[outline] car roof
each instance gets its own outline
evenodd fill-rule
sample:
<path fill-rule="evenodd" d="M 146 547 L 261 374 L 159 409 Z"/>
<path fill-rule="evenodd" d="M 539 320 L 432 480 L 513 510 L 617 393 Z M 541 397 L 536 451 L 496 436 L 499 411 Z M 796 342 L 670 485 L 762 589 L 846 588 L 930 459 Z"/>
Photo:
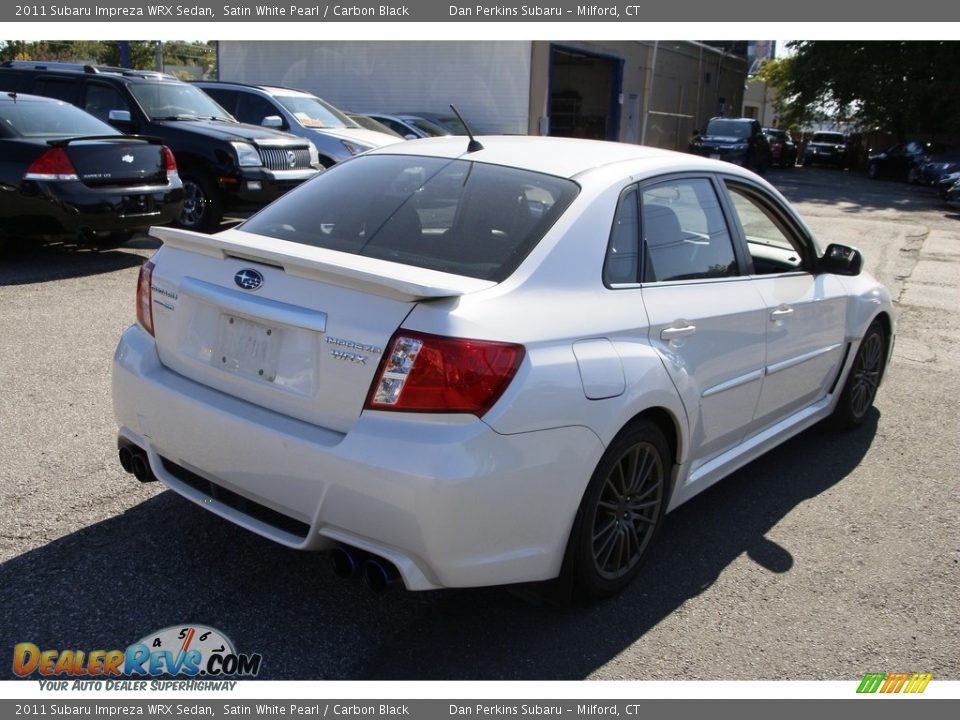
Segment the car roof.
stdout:
<path fill-rule="evenodd" d="M 259 91 L 272 96 L 291 96 L 318 97 L 314 94 L 303 90 L 281 86 L 263 85 L 257 85 L 237 82 L 200 80 L 192 83 L 198 86 L 214 88 L 221 87 L 234 89 Z"/>
<path fill-rule="evenodd" d="M 466 159 L 492 164 L 518 168 L 566 178 L 574 178 L 589 172 L 621 163 L 633 163 L 630 174 L 637 174 L 636 163 L 642 163 L 641 175 L 648 176 L 670 172 L 701 171 L 743 174 L 736 166 L 690 154 L 633 144 L 571 138 L 509 135 L 505 136 L 478 136 L 483 149 L 467 154 L 468 137 L 462 136 L 446 136 L 422 139 L 393 144 L 369 151 L 367 155 L 403 154 Z"/>

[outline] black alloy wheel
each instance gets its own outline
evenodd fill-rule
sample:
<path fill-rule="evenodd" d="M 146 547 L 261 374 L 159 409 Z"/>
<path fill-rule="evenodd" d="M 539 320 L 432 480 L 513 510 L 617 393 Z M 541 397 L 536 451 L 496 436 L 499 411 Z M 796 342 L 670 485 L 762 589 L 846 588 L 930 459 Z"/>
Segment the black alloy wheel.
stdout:
<path fill-rule="evenodd" d="M 663 434 L 655 424 L 644 420 L 628 426 L 611 444 L 601 459 L 585 492 L 571 535 L 571 570 L 576 593 L 587 598 L 598 598 L 614 594 L 627 586 L 637 573 L 662 524 L 668 500 L 671 463 L 669 448 Z"/>
<path fill-rule="evenodd" d="M 845 384 L 834 415 L 836 422 L 840 427 L 853 428 L 862 424 L 874 402 L 879 385 L 883 375 L 887 352 L 887 343 L 884 331 L 879 322 L 875 320 L 869 327 L 860 344 L 848 377 Z"/>

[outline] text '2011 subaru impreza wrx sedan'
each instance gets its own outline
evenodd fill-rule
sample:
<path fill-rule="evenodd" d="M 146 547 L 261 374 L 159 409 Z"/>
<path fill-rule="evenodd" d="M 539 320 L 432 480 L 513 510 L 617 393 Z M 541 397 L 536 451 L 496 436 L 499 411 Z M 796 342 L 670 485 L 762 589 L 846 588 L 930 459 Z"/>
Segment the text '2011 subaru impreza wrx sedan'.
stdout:
<path fill-rule="evenodd" d="M 235 229 L 212 236 L 165 228 L 152 230 L 165 244 L 142 269 L 137 292 L 137 323 L 124 333 L 114 360 L 113 393 L 122 463 L 143 480 L 155 478 L 202 507 L 279 543 L 301 549 L 335 548 L 344 574 L 361 555 L 374 586 L 398 576 L 408 589 L 478 586 L 566 578 L 581 597 L 615 593 L 634 577 L 668 511 L 787 438 L 829 416 L 850 427 L 865 420 L 893 343 L 895 323 L 888 292 L 862 270 L 860 252 L 838 244 L 822 249 L 782 196 L 761 178 L 728 163 L 639 146 L 554 138 L 484 137 L 478 147 L 456 136 L 392 145 L 344 162 L 270 205 Z"/>

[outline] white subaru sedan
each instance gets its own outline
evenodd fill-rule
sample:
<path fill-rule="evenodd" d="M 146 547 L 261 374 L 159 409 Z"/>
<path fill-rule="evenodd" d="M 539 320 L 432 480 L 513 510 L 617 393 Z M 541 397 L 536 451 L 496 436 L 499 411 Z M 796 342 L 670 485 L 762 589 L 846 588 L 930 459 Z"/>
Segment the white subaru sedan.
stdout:
<path fill-rule="evenodd" d="M 636 574 L 668 512 L 782 441 L 828 417 L 848 428 L 867 418 L 894 342 L 895 321 L 888 292 L 863 270 L 859 251 L 836 243 L 823 249 L 778 191 L 756 175 L 726 163 L 642 146 L 556 138 L 484 137 L 476 145 L 452 136 L 393 145 L 344 161 L 233 228 L 212 236 L 168 228 L 151 230 L 164 244 L 142 269 L 137 290 L 137 323 L 124 333 L 114 358 L 113 391 L 121 463 L 141 481 L 157 479 L 199 506 L 278 543 L 303 550 L 332 549 L 338 575 L 361 571 L 376 590 L 400 580 L 410 590 L 495 585 L 563 578 L 581 598 L 619 592 Z"/>

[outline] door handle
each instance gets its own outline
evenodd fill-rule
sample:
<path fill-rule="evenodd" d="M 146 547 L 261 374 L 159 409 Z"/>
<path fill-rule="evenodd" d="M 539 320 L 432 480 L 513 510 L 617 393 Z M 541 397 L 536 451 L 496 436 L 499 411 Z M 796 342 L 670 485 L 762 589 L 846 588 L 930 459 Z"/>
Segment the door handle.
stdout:
<path fill-rule="evenodd" d="M 662 330 L 660 334 L 661 339 L 665 341 L 671 341 L 692 335 L 696 330 L 696 326 L 692 324 L 687 324 L 686 326 L 678 327 L 669 327 Z"/>
<path fill-rule="evenodd" d="M 794 309 L 785 305 L 781 305 L 770 313 L 770 319 L 773 323 L 784 319 L 794 314 Z"/>

